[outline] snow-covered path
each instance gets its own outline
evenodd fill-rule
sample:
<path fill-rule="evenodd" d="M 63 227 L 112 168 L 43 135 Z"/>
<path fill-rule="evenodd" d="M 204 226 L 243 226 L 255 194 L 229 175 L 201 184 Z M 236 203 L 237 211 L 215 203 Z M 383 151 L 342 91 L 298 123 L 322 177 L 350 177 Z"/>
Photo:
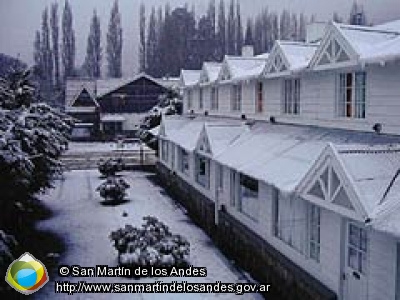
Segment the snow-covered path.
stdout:
<path fill-rule="evenodd" d="M 228 283 L 243 282 L 242 276 L 232 268 L 225 258 L 202 231 L 192 223 L 188 217 L 174 203 L 163 191 L 159 186 L 155 185 L 147 178 L 148 174 L 137 172 L 127 172 L 122 174 L 130 185 L 128 198 L 129 202 L 116 206 L 104 206 L 100 204 L 101 198 L 95 190 L 102 180 L 96 170 L 66 172 L 64 181 L 58 181 L 55 188 L 50 190 L 48 194 L 42 197 L 44 202 L 55 212 L 53 217 L 38 224 L 39 229 L 51 231 L 56 233 L 63 237 L 67 249 L 60 259 L 59 264 L 93 267 L 97 265 L 117 266 L 117 253 L 112 246 L 108 236 L 111 231 L 127 224 L 138 226 L 142 225 L 142 216 L 153 215 L 170 227 L 172 233 L 177 233 L 187 237 L 191 244 L 191 252 L 190 259 L 193 266 L 207 268 L 207 277 L 201 278 L 145 278 L 137 280 L 118 277 L 114 278 L 59 278 L 52 276 L 49 283 L 33 296 L 37 299 L 186 299 L 231 299 L 239 297 L 243 299 L 263 299 L 259 294 L 246 294 L 238 297 L 233 294 L 88 294 L 76 294 L 72 296 L 65 294 L 54 294 L 55 281 L 66 280 L 73 282 L 85 281 L 92 282 L 127 282 L 132 283 L 161 281 L 165 282 L 180 281 L 213 283 L 217 281 Z M 129 216 L 122 216 L 125 211 Z"/>

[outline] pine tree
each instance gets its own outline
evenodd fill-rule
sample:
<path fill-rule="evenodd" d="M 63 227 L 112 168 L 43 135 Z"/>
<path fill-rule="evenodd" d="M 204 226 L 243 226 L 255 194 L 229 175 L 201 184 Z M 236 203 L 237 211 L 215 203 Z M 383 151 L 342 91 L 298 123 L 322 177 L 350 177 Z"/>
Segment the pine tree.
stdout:
<path fill-rule="evenodd" d="M 291 25 L 290 15 L 289 11 L 285 10 L 283 10 L 281 14 L 280 21 L 280 39 L 283 40 L 289 40 L 290 38 L 290 29 Z"/>
<path fill-rule="evenodd" d="M 64 80 L 68 77 L 73 77 L 75 74 L 75 35 L 73 27 L 73 20 L 72 11 L 68 0 L 66 0 L 63 12 L 62 21 L 62 30 L 63 34 L 62 39 L 62 59 L 64 71 Z"/>
<path fill-rule="evenodd" d="M 53 79 L 53 61 L 51 48 L 50 43 L 50 33 L 48 11 L 47 6 L 42 15 L 42 28 L 41 45 L 42 67 L 42 80 L 40 86 L 41 91 L 42 95 L 46 101 L 50 101 L 51 99 Z"/>
<path fill-rule="evenodd" d="M 343 19 L 341 18 L 337 12 L 334 12 L 332 16 L 332 21 L 336 22 L 337 23 L 343 23 Z"/>
<path fill-rule="evenodd" d="M 235 30 L 236 55 L 241 55 L 243 44 L 243 30 L 241 18 L 241 12 L 240 5 L 239 0 L 236 5 L 236 11 Z"/>
<path fill-rule="evenodd" d="M 94 10 L 91 22 L 90 29 L 87 41 L 87 45 L 86 56 L 84 64 L 85 73 L 88 77 L 93 78 L 101 78 L 101 62 L 102 58 L 101 39 L 101 31 L 100 20 L 97 14 L 96 10 Z"/>
<path fill-rule="evenodd" d="M 51 25 L 52 47 L 53 60 L 54 68 L 54 83 L 56 88 L 60 88 L 60 71 L 59 44 L 59 25 L 58 8 L 58 4 L 54 2 L 51 6 L 50 27 Z"/>
<path fill-rule="evenodd" d="M 34 44 L 34 57 L 35 67 L 37 71 L 37 72 L 41 72 L 42 68 L 42 52 L 40 31 L 37 30 L 36 32 Z"/>
<path fill-rule="evenodd" d="M 290 39 L 294 41 L 297 41 L 299 36 L 299 26 L 297 16 L 294 12 L 291 17 L 290 28 Z"/>
<path fill-rule="evenodd" d="M 222 59 L 226 53 L 226 24 L 225 7 L 224 0 L 220 0 L 219 6 L 218 19 L 218 25 L 217 38 L 218 44 L 217 49 L 218 47 L 217 54 L 217 58 L 218 60 L 222 60 Z"/>
<path fill-rule="evenodd" d="M 354 25 L 367 25 L 367 21 L 366 14 L 365 14 L 363 6 L 360 4 L 360 6 L 357 2 L 353 2 L 353 4 L 350 13 L 349 20 L 349 24 Z"/>
<path fill-rule="evenodd" d="M 253 24 L 251 19 L 249 17 L 246 24 L 245 39 L 244 44 L 253 46 L 254 45 L 253 32 Z"/>
<path fill-rule="evenodd" d="M 155 9 L 156 8 L 152 7 L 148 26 L 148 30 L 146 46 L 146 62 L 147 60 L 146 72 L 151 75 L 154 76 L 158 75 L 156 70 L 157 66 L 156 55 L 158 40 L 157 35 L 156 22 L 156 14 Z"/>
<path fill-rule="evenodd" d="M 234 55 L 236 51 L 236 40 L 235 31 L 236 33 L 235 15 L 234 0 L 231 0 L 229 7 L 229 10 L 227 24 L 227 54 L 232 55 Z"/>
<path fill-rule="evenodd" d="M 146 26 L 145 7 L 143 3 L 140 5 L 139 22 L 140 37 L 139 54 L 139 64 L 140 72 L 144 72 L 146 69 Z"/>
<path fill-rule="evenodd" d="M 111 13 L 110 19 L 107 36 L 107 50 L 108 72 L 108 76 L 114 78 L 118 78 L 122 76 L 122 42 L 123 44 L 122 36 L 121 17 L 119 11 L 118 4 L 117 0 L 114 3 Z"/>
<path fill-rule="evenodd" d="M 209 20 L 211 28 L 210 35 L 208 38 L 210 45 L 211 49 L 210 50 L 212 54 L 210 58 L 209 59 L 213 60 L 217 60 L 216 41 L 216 13 L 215 0 L 210 0 L 207 11 L 207 19 Z"/>
<path fill-rule="evenodd" d="M 306 41 L 306 27 L 307 21 L 305 16 L 302 12 L 300 15 L 299 30 L 299 40 L 302 41 Z"/>

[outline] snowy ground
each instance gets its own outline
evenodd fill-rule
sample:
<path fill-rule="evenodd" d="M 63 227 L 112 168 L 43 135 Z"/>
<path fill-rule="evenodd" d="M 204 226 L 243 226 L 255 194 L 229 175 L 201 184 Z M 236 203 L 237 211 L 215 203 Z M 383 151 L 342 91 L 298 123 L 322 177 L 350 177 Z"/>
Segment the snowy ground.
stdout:
<path fill-rule="evenodd" d="M 245 282 L 242 275 L 236 271 L 214 245 L 204 232 L 194 225 L 182 211 L 163 191 L 159 186 L 153 184 L 148 178 L 148 174 L 137 172 L 127 172 L 122 174 L 131 186 L 128 195 L 129 202 L 116 206 L 104 206 L 100 204 L 101 199 L 95 190 L 101 181 L 97 170 L 85 170 L 66 172 L 64 181 L 58 181 L 55 188 L 43 197 L 43 201 L 54 211 L 53 217 L 38 224 L 39 229 L 48 230 L 56 233 L 63 237 L 67 249 L 60 259 L 59 264 L 78 265 L 89 267 L 100 265 L 117 266 L 117 254 L 108 238 L 110 232 L 128 223 L 137 226 L 142 225 L 142 217 L 148 215 L 154 215 L 169 226 L 172 233 L 178 233 L 188 238 L 191 244 L 191 265 L 198 267 L 207 267 L 208 277 L 198 278 L 145 278 L 138 280 L 117 277 L 113 278 L 57 278 L 51 277 L 49 283 L 34 295 L 35 299 L 200 299 L 234 299 L 238 297 L 232 294 L 88 294 L 76 294 L 72 296 L 65 294 L 54 294 L 55 280 L 68 280 L 75 282 L 86 280 L 90 282 L 127 282 L 132 283 L 161 281 L 165 282 L 180 281 L 212 283 L 218 281 L 228 283 Z M 263 299 L 259 294 L 247 294 L 238 296 L 242 299 Z M 123 218 L 123 212 L 127 212 L 128 216 Z"/>

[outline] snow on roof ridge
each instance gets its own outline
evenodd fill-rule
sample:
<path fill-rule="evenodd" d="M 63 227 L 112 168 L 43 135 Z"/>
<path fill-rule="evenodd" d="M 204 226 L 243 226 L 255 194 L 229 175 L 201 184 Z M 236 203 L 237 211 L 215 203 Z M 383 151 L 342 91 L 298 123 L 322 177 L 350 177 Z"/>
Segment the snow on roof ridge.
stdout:
<path fill-rule="evenodd" d="M 277 43 L 281 45 L 286 45 L 301 46 L 310 47 L 318 47 L 319 43 L 312 43 L 300 41 L 282 40 L 276 40 Z"/>
<path fill-rule="evenodd" d="M 386 30 L 377 28 L 373 26 L 369 26 L 353 25 L 345 24 L 341 23 L 337 23 L 333 22 L 332 24 L 338 28 L 341 29 L 345 29 L 361 31 L 375 33 L 389 34 L 400 35 L 400 34 L 398 31 L 392 30 Z"/>
<path fill-rule="evenodd" d="M 353 149 L 347 148 L 349 149 L 340 149 L 340 145 L 338 148 L 335 144 L 335 148 L 336 148 L 338 153 L 341 154 L 374 154 L 395 153 L 400 153 L 400 145 L 388 145 L 368 146 L 358 146 L 358 145 Z"/>

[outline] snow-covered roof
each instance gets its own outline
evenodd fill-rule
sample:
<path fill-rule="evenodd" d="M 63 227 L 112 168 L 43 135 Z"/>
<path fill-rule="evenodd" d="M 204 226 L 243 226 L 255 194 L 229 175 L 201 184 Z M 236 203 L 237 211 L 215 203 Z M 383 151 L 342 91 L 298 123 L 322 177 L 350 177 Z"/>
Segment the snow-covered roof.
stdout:
<path fill-rule="evenodd" d="M 136 75 L 136 76 L 128 78 L 124 78 L 100 79 L 96 81 L 97 98 L 103 97 L 104 96 L 120 88 L 137 80 L 141 78 L 145 78 L 159 85 L 166 87 L 163 82 L 163 80 L 156 79 L 151 76 L 144 73 L 140 73 Z"/>
<path fill-rule="evenodd" d="M 314 56 L 319 44 L 315 43 L 309 43 L 290 41 L 276 41 L 270 55 L 266 65 L 262 73 L 267 76 L 278 76 L 284 73 L 288 73 L 301 71 L 307 68 L 311 60 Z"/>
<path fill-rule="evenodd" d="M 222 64 L 223 64 L 219 75 L 219 79 L 222 80 L 234 81 L 250 79 L 255 78 L 261 75 L 265 67 L 268 58 L 268 54 L 266 53 L 261 56 L 249 57 L 238 56 L 234 56 L 226 55 Z"/>
<path fill-rule="evenodd" d="M 305 43 L 301 42 L 283 41 L 278 41 L 279 45 L 283 52 L 290 65 L 289 70 L 295 71 L 305 69 L 308 65 L 319 45 L 314 43 L 314 44 Z"/>
<path fill-rule="evenodd" d="M 93 95 L 95 95 L 96 84 L 95 80 L 91 79 L 67 79 L 66 82 L 66 89 L 65 102 L 66 108 L 72 105 L 72 104 L 77 97 L 81 92 L 83 88 L 86 88 L 88 92 L 92 94 Z"/>
<path fill-rule="evenodd" d="M 211 150 L 212 155 L 216 156 L 223 152 L 226 148 L 230 145 L 242 134 L 248 129 L 247 126 L 238 123 L 234 124 L 230 124 L 225 122 L 226 123 L 206 123 L 204 127 L 205 132 L 204 132 L 209 142 Z"/>
<path fill-rule="evenodd" d="M 104 122 L 122 122 L 126 121 L 126 118 L 123 116 L 119 114 L 103 114 L 101 117 L 101 121 Z"/>
<path fill-rule="evenodd" d="M 380 44 L 385 43 L 399 36 L 399 32 L 385 30 L 374 27 L 361 26 L 340 24 L 333 23 L 347 41 L 359 56 L 360 59 L 366 59 L 371 56 L 376 54 L 376 49 Z"/>
<path fill-rule="evenodd" d="M 213 83 L 218 79 L 218 76 L 221 69 L 222 65 L 221 63 L 213 62 L 204 62 L 203 65 L 201 73 L 201 79 L 200 77 L 201 82 L 206 84 Z"/>
<path fill-rule="evenodd" d="M 373 27 L 379 30 L 382 30 L 395 31 L 400 33 L 400 20 L 396 20 L 392 21 L 376 25 Z"/>
<path fill-rule="evenodd" d="M 192 121 L 194 122 L 189 122 L 181 123 L 181 126 L 169 129 L 167 137 L 169 140 L 183 148 L 188 151 L 193 151 L 196 147 L 199 135 L 204 125 L 202 122 L 196 121 Z"/>
<path fill-rule="evenodd" d="M 181 86 L 186 87 L 193 86 L 199 83 L 201 72 L 201 70 L 186 70 L 182 69 L 180 79 L 181 77 Z"/>

